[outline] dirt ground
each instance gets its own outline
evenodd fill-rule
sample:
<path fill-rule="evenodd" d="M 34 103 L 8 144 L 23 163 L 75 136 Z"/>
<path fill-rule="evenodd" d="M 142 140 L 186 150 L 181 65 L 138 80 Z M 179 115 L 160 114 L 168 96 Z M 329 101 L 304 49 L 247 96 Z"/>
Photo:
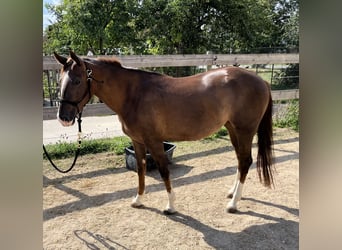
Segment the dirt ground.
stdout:
<path fill-rule="evenodd" d="M 176 206 L 178 213 L 166 217 L 162 212 L 167 202 L 167 195 L 162 181 L 157 170 L 148 172 L 146 178 L 146 192 L 145 207 L 140 209 L 133 208 L 129 205 L 136 194 L 138 179 L 136 173 L 125 168 L 124 156 L 116 156 L 110 153 L 81 156 L 74 170 L 67 174 L 59 174 L 44 160 L 43 165 L 43 249 L 56 249 L 299 249 L 299 134 L 287 129 L 276 129 L 274 134 L 276 163 L 275 188 L 269 189 L 259 183 L 254 162 L 249 172 L 243 192 L 243 198 L 238 204 L 238 213 L 229 215 L 225 210 L 228 201 L 227 194 L 234 180 L 237 162 L 231 143 L 227 138 L 223 139 L 176 143 L 177 147 L 174 153 L 173 164 L 170 168 L 173 186 L 176 196 Z M 256 147 L 253 147 L 253 159 L 256 159 Z"/>

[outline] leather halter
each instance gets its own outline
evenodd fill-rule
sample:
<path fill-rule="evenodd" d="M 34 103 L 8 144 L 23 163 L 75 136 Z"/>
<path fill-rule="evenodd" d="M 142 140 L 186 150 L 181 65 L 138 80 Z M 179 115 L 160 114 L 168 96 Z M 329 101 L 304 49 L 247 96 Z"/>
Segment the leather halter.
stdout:
<path fill-rule="evenodd" d="M 90 100 L 91 96 L 91 82 L 94 78 L 92 76 L 92 70 L 87 68 L 86 67 L 87 77 L 87 90 L 83 95 L 79 101 L 73 102 L 75 101 L 70 101 L 65 99 L 61 99 L 59 102 L 62 104 L 63 103 L 69 104 L 75 107 L 76 107 L 77 111 L 77 115 L 79 115 L 80 114 L 79 105 L 84 99 L 88 94 L 89 98 L 88 101 Z"/>

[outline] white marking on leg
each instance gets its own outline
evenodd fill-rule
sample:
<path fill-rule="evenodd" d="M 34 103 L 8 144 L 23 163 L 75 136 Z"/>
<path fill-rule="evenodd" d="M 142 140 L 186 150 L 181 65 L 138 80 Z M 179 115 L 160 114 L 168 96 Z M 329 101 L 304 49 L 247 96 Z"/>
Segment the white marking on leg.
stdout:
<path fill-rule="evenodd" d="M 141 195 L 137 194 L 135 198 L 133 200 L 131 204 L 132 207 L 139 207 L 143 206 L 142 200 L 143 202 L 144 195 Z"/>
<path fill-rule="evenodd" d="M 240 178 L 240 173 L 238 169 L 237 169 L 235 178 L 234 185 L 232 186 L 228 192 L 228 197 L 231 198 L 232 198 L 235 191 L 238 185 Z"/>
<path fill-rule="evenodd" d="M 239 181 L 237 186 L 233 195 L 233 198 L 228 202 L 227 209 L 228 212 L 236 212 L 237 210 L 237 202 L 241 199 L 243 187 L 244 184 Z"/>
<path fill-rule="evenodd" d="M 174 204 L 175 198 L 176 200 L 175 194 L 173 190 L 174 189 L 171 189 L 171 193 L 167 192 L 168 196 L 168 203 L 166 207 L 165 213 L 172 214 L 176 212 L 176 210 Z"/>

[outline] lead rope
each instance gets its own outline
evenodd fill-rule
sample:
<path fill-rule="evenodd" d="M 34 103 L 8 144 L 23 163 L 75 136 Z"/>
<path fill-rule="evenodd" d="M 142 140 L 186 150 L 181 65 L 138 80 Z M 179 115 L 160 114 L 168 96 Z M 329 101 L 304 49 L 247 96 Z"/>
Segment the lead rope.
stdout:
<path fill-rule="evenodd" d="M 43 143 L 43 149 L 45 154 L 47 158 L 51 164 L 58 172 L 63 173 L 67 173 L 72 170 L 75 164 L 80 152 L 81 140 L 82 139 L 81 136 L 82 136 L 81 125 L 82 119 L 81 121 L 82 112 L 80 112 L 77 120 L 78 124 L 78 145 L 75 154 L 74 159 L 72 164 L 67 170 L 63 170 L 56 166 L 49 155 Z"/>

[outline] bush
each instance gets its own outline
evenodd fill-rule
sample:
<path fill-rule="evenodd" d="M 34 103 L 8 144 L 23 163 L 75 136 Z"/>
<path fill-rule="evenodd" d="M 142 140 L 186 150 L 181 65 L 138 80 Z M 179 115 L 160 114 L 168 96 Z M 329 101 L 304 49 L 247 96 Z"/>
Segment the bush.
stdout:
<path fill-rule="evenodd" d="M 299 100 L 293 100 L 288 103 L 288 104 L 286 112 L 284 116 L 275 120 L 274 123 L 275 126 L 283 128 L 286 127 L 292 128 L 294 130 L 298 132 L 299 130 Z"/>
<path fill-rule="evenodd" d="M 272 84 L 272 90 L 294 89 L 299 89 L 299 64 L 289 64 L 288 67 L 284 68 L 274 74 L 274 80 Z"/>

